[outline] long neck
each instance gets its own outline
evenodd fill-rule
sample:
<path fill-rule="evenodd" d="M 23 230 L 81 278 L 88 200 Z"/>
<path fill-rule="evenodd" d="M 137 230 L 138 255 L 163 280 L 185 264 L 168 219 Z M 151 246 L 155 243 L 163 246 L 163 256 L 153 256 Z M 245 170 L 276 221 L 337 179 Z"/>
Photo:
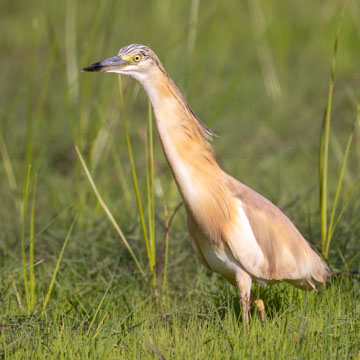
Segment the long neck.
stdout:
<path fill-rule="evenodd" d="M 214 238 L 218 237 L 218 224 L 229 219 L 228 196 L 224 177 L 224 173 L 216 162 L 212 148 L 205 137 L 208 129 L 200 123 L 173 82 L 165 72 L 160 70 L 152 76 L 148 76 L 142 83 L 152 103 L 156 119 L 157 128 L 165 155 L 169 164 L 185 204 L 188 214 L 204 231 L 209 233 Z"/>

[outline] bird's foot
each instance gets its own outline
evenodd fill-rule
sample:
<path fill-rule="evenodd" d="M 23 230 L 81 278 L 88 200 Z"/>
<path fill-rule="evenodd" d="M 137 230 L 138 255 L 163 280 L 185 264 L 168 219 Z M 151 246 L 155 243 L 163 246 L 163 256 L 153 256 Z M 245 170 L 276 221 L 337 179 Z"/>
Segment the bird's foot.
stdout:
<path fill-rule="evenodd" d="M 251 291 L 251 301 L 257 310 L 258 311 L 261 323 L 264 323 L 265 321 L 265 306 L 263 300 L 257 297 L 256 294 Z"/>
<path fill-rule="evenodd" d="M 254 300 L 253 303 L 257 310 L 258 311 L 261 323 L 264 323 L 265 321 L 265 308 L 263 300 L 259 299 Z"/>

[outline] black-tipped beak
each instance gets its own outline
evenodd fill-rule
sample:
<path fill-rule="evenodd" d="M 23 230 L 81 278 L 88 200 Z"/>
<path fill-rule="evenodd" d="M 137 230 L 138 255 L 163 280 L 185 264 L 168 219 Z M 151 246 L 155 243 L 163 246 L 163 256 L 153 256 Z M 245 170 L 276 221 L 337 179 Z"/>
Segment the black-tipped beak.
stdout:
<path fill-rule="evenodd" d="M 96 72 L 114 72 L 114 71 L 123 69 L 128 63 L 119 56 L 116 56 L 111 58 L 92 64 L 82 69 L 83 71 Z"/>

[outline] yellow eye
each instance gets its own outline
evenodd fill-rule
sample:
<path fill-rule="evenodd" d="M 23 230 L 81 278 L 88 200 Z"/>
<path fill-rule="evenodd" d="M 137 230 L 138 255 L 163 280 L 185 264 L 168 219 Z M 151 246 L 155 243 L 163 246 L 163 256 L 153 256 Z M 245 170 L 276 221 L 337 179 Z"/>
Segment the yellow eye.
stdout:
<path fill-rule="evenodd" d="M 135 62 L 139 62 L 141 60 L 141 56 L 138 54 L 139 55 L 135 55 L 133 58 L 133 59 Z"/>

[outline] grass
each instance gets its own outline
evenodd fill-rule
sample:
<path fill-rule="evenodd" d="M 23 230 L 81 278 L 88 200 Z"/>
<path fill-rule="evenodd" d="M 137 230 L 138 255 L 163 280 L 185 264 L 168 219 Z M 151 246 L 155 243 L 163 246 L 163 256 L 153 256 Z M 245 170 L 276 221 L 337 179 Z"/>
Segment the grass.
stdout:
<path fill-rule="evenodd" d="M 3 2 L 1 18 L 0 131 L 0 358 L 129 359 L 233 359 L 241 358 L 270 359 L 357 359 L 360 355 L 360 291 L 358 271 L 360 267 L 359 182 L 360 170 L 358 58 L 360 6 L 354 1 L 348 1 L 338 39 L 336 74 L 331 83 L 331 131 L 328 136 L 326 191 L 328 206 L 320 210 L 317 168 L 323 109 L 326 105 L 334 39 L 343 2 L 289 2 L 280 4 L 275 1 L 237 2 L 174 2 L 158 0 L 152 2 L 107 0 L 89 3 L 84 1 L 48 2 L 37 0 L 21 6 L 9 1 Z M 79 69 L 93 62 L 114 55 L 120 46 L 135 42 L 148 44 L 156 51 L 200 118 L 219 135 L 214 144 L 220 164 L 230 173 L 267 197 L 282 209 L 321 252 L 322 226 L 321 213 L 327 217 L 325 250 L 330 265 L 336 273 L 324 289 L 306 294 L 285 284 L 271 287 L 255 286 L 255 292 L 264 299 L 267 310 L 267 322 L 263 326 L 253 311 L 250 327 L 242 325 L 238 294 L 220 276 L 210 273 L 200 265 L 190 247 L 183 206 L 173 215 L 180 199 L 157 138 L 152 139 L 151 114 L 145 94 L 132 79 L 122 78 L 122 98 L 116 76 L 107 74 L 82 74 Z M 154 292 L 154 276 L 164 279 Z M 138 197 L 133 190 L 133 172 L 136 176 Z M 129 162 L 128 143 L 131 147 L 133 166 Z M 138 207 L 140 197 L 142 212 L 140 217 Z"/>
<path fill-rule="evenodd" d="M 337 50 L 341 26 L 344 14 L 348 3 L 345 0 L 341 13 L 336 33 L 332 58 L 331 71 L 329 84 L 328 97 L 320 138 L 319 165 L 320 214 L 321 220 L 321 247 L 322 255 L 327 259 L 332 237 L 344 211 L 355 193 L 360 183 L 360 179 L 356 183 L 350 196 L 339 213 L 335 222 L 335 216 L 337 212 L 338 201 L 341 192 L 344 175 L 352 143 L 354 132 L 357 131 L 356 126 L 359 115 L 359 108 L 357 104 L 357 112 L 354 123 L 354 129 L 350 134 L 347 141 L 346 148 L 339 173 L 335 195 L 333 203 L 329 225 L 327 220 L 328 214 L 328 193 L 327 189 L 328 175 L 329 148 L 331 116 L 331 112 L 335 82 L 335 74 Z"/>

